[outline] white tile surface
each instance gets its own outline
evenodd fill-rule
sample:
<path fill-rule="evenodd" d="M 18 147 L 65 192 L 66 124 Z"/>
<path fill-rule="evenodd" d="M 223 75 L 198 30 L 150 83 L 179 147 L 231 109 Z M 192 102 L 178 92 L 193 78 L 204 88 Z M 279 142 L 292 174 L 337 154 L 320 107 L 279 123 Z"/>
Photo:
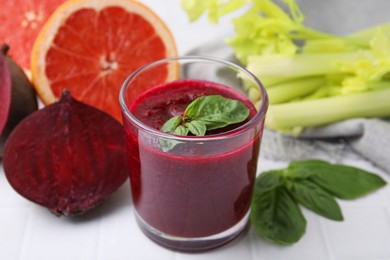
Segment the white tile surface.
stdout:
<path fill-rule="evenodd" d="M 264 240 L 251 228 L 237 240 L 220 249 L 198 254 L 189 254 L 174 252 L 163 248 L 155 244 L 145 237 L 136 224 L 131 203 L 130 189 L 128 182 L 124 185 L 102 205 L 86 215 L 76 218 L 55 217 L 47 210 L 24 199 L 14 192 L 4 177 L 4 173 L 1 165 L 0 170 L 0 244 L 0 259 L 39 260 L 60 260 L 64 259 L 97 260 L 113 259 L 117 260 L 134 259 L 190 260 L 195 259 L 217 259 L 225 260 L 248 259 L 258 260 L 269 259 L 276 260 L 280 259 L 297 260 L 313 259 L 324 260 L 343 260 L 347 259 L 360 260 L 390 260 L 390 208 L 389 191 L 390 187 L 386 187 L 379 191 L 364 198 L 351 201 L 340 201 L 345 218 L 344 222 L 334 222 L 318 216 L 307 210 L 303 210 L 308 223 L 306 233 L 299 243 L 291 246 L 281 246 L 273 244 Z M 364 168 L 376 172 L 390 182 L 390 177 L 366 162 L 355 160 L 346 163 Z M 261 159 L 259 166 L 259 171 L 283 167 L 285 163 Z"/>
<path fill-rule="evenodd" d="M 343 207 L 345 222 L 337 223 L 330 221 L 326 222 L 325 226 L 333 248 L 336 259 L 389 259 L 390 253 L 390 223 L 385 208 L 378 206 L 366 206 L 357 202 L 353 207 Z"/>
<path fill-rule="evenodd" d="M 208 259 L 235 260 L 239 259 L 268 260 L 304 260 L 308 259 L 329 260 L 390 260 L 390 186 L 364 198 L 353 201 L 340 201 L 346 221 L 340 222 L 329 221 L 305 210 L 304 213 L 308 222 L 306 234 L 297 244 L 290 246 L 278 246 L 268 242 L 259 237 L 252 228 L 239 239 L 220 249 L 198 254 L 186 254 L 169 251 L 155 244 L 145 237 L 137 227 L 133 213 L 128 182 L 100 207 L 83 217 L 72 219 L 56 217 L 44 209 L 22 198 L 11 188 L 6 179 L 0 164 L 0 260 L 7 260 L 106 260 L 145 259 L 178 260 Z M 212 39 L 220 38 L 232 33 L 232 27 L 229 18 L 223 18 L 218 25 L 211 25 L 204 19 L 189 25 L 187 18 L 181 9 L 179 0 L 143 0 L 164 19 L 174 34 L 180 54 L 184 54 L 191 49 Z M 346 159 L 344 163 L 364 168 L 378 173 L 390 183 L 390 177 L 366 161 L 354 159 Z M 263 160 L 259 164 L 259 171 L 284 167 L 288 163 Z"/>
<path fill-rule="evenodd" d="M 29 218 L 30 213 L 28 209 L 12 209 L 14 210 L 3 209 L 0 204 L 0 244 L 1 254 L 2 258 L 5 257 L 4 259 L 19 259 L 20 253 L 22 247 L 22 243 Z M 5 185 L 0 185 L 1 186 Z"/>

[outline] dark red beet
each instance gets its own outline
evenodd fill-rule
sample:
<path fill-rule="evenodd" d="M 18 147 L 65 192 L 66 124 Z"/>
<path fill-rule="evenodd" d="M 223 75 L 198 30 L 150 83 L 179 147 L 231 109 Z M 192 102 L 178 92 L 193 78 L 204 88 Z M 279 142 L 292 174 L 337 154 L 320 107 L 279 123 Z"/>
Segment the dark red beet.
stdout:
<path fill-rule="evenodd" d="M 1 134 L 7 121 L 9 111 L 11 102 L 11 76 L 6 63 L 5 59 L 1 54 L 0 56 L 0 136 Z"/>
<path fill-rule="evenodd" d="M 72 98 L 69 92 L 64 92 L 60 101 L 35 112 L 26 118 L 14 129 L 6 143 L 4 152 L 3 163 L 6 176 L 12 187 L 22 196 L 49 209 L 58 215 L 72 216 L 83 213 L 99 204 L 127 180 L 127 172 L 125 160 L 125 147 L 122 126 L 119 122 L 107 114 L 90 106 L 79 102 Z"/>
<path fill-rule="evenodd" d="M 12 131 L 20 121 L 38 109 L 37 100 L 34 87 L 18 64 L 15 63 L 7 54 L 9 47 L 5 44 L 1 46 L 0 59 L 5 62 L 11 81 L 11 93 L 4 96 L 0 95 L 0 110 L 8 104 L 1 102 L 10 102 L 7 114 L 7 119 L 3 130 L 2 132 L 0 127 L 0 158 L 3 153 L 3 146 L 6 140 Z M 0 125 L 1 127 L 1 121 L 3 116 L 0 115 Z"/>

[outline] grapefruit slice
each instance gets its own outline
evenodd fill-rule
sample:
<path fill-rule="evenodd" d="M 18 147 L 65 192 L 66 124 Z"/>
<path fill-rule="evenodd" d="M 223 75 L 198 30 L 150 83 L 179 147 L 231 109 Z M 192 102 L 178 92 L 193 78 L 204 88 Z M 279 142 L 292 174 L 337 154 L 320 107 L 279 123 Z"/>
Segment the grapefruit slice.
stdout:
<path fill-rule="evenodd" d="M 27 69 L 30 67 L 30 60 L 31 50 L 35 40 L 40 30 L 44 23 L 50 15 L 64 0 L 13 0 L 11 1 L 1 1 L 0 14 L 0 19 L 1 23 L 0 30 L 0 35 L 1 43 L 5 43 L 11 47 L 9 54 L 15 62 L 19 64 L 22 68 Z"/>
<path fill-rule="evenodd" d="M 163 58 L 177 55 L 174 38 L 164 22 L 148 7 L 134 0 L 73 0 L 64 3 L 55 11 L 45 24 L 37 38 L 32 51 L 31 62 L 32 80 L 43 103 L 48 104 L 52 103 L 58 99 L 64 89 L 68 89 L 76 99 L 107 112 L 121 122 L 121 112 L 119 102 L 119 91 L 127 76 L 141 66 L 153 61 Z M 156 84 L 167 78 L 176 77 L 178 68 L 172 66 L 164 68 L 155 76 L 145 79 L 148 85 Z M 138 86 L 142 88 L 148 86 Z"/>

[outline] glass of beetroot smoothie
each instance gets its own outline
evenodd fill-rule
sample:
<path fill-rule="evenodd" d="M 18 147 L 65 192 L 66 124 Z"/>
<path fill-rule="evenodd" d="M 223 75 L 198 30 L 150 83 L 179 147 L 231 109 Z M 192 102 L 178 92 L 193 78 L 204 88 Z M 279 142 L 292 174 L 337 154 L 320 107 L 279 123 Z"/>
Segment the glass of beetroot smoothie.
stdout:
<path fill-rule="evenodd" d="M 223 245 L 235 238 L 243 231 L 248 223 L 251 199 L 256 173 L 264 121 L 268 104 L 266 91 L 258 79 L 246 70 L 232 63 L 214 58 L 200 57 L 176 57 L 156 61 L 137 70 L 127 78 L 121 90 L 120 101 L 123 113 L 123 121 L 127 145 L 130 182 L 136 218 L 141 229 L 151 239 L 161 245 L 175 250 L 186 251 L 203 251 Z M 206 95 L 220 95 L 224 97 L 241 101 L 250 111 L 248 118 L 243 122 L 207 132 L 205 136 L 181 136 L 160 132 L 162 125 L 173 116 L 181 115 L 189 103 L 197 98 Z"/>

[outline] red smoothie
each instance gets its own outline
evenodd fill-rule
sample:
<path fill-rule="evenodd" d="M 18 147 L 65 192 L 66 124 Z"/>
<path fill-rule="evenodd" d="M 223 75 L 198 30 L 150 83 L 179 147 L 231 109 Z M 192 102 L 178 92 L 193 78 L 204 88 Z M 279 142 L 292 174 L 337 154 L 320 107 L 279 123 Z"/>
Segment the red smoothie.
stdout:
<path fill-rule="evenodd" d="M 139 217 L 150 226 L 168 235 L 188 238 L 207 237 L 227 230 L 242 220 L 249 210 L 256 171 L 262 126 L 256 127 L 249 131 L 242 131 L 238 134 L 240 125 L 246 122 L 208 133 L 206 137 L 224 136 L 228 138 L 219 138 L 211 142 L 193 142 L 176 145 L 172 150 L 165 152 L 158 147 L 159 142 L 149 142 L 143 140 L 143 134 L 124 120 L 129 156 L 129 167 L 133 200 L 136 211 Z M 155 87 L 142 94 L 134 101 L 129 109 L 136 118 L 145 124 L 158 130 L 172 116 L 181 115 L 189 103 L 200 96 L 217 94 L 225 97 L 242 101 L 250 110 L 249 120 L 258 112 L 248 99 L 237 91 L 219 84 L 202 81 L 177 81 Z"/>

